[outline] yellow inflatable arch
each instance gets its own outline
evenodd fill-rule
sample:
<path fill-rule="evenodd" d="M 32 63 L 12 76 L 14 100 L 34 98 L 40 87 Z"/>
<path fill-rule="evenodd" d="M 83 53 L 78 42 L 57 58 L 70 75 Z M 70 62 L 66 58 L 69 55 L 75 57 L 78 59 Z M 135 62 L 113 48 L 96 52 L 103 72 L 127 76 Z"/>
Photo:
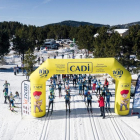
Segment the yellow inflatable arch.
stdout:
<path fill-rule="evenodd" d="M 115 90 L 115 113 L 121 115 L 127 115 L 129 112 L 130 97 L 131 77 L 130 73 L 115 59 L 113 58 L 96 58 L 92 59 L 49 59 L 44 62 L 39 68 L 32 73 L 30 77 L 31 85 L 31 110 L 32 116 L 37 117 L 41 117 L 45 115 L 46 113 L 46 81 L 54 74 L 94 74 L 107 73 L 115 79 L 115 85 L 116 83 Z"/>

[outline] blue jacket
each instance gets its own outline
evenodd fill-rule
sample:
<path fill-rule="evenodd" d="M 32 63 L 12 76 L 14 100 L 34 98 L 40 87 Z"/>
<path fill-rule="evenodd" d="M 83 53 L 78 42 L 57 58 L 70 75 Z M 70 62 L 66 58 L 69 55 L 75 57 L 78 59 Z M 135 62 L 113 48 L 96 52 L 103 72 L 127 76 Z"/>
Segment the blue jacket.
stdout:
<path fill-rule="evenodd" d="M 55 97 L 53 96 L 55 95 L 49 95 L 49 100 L 52 101 L 53 101 Z"/>
<path fill-rule="evenodd" d="M 97 79 L 94 79 L 92 81 L 95 85 L 97 81 Z"/>
<path fill-rule="evenodd" d="M 100 88 L 101 84 L 101 82 L 97 82 L 96 84 L 97 88 Z"/>
<path fill-rule="evenodd" d="M 70 100 L 70 94 L 66 94 L 65 96 L 65 100 L 68 100 L 66 101 Z"/>
<path fill-rule="evenodd" d="M 92 76 L 90 76 L 92 75 L 88 76 L 88 80 L 92 80 Z"/>
<path fill-rule="evenodd" d="M 91 100 L 92 98 L 93 97 L 89 94 L 88 96 L 87 94 L 87 100 Z"/>
<path fill-rule="evenodd" d="M 109 97 L 112 96 L 111 92 L 106 92 L 105 96 L 106 96 L 107 99 L 111 98 Z"/>
<path fill-rule="evenodd" d="M 59 90 L 61 88 L 62 84 L 60 82 L 58 85 Z"/>
<path fill-rule="evenodd" d="M 80 80 L 77 84 L 79 85 L 79 87 L 83 85 L 83 84 Z"/>

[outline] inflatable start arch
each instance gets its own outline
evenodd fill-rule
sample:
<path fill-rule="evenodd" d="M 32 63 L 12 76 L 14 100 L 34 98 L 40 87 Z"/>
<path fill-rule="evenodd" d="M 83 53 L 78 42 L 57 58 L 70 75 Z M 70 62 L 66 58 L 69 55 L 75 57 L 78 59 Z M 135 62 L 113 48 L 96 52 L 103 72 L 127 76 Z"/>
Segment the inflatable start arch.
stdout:
<path fill-rule="evenodd" d="M 31 112 L 34 117 L 41 117 L 45 115 L 46 113 L 46 81 L 54 74 L 94 74 L 107 73 L 115 79 L 115 85 L 116 83 L 115 90 L 115 113 L 121 115 L 127 115 L 129 112 L 130 94 L 131 80 L 131 76 L 130 74 L 116 59 L 112 58 L 97 58 L 93 59 L 49 59 L 44 62 L 37 70 L 32 73 L 30 77 L 31 85 Z"/>

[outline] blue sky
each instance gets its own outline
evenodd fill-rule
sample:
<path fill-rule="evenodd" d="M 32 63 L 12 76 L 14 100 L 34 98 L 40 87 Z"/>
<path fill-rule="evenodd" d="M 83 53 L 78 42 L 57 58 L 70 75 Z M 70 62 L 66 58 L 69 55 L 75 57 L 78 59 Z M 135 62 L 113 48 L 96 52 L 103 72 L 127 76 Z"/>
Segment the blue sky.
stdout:
<path fill-rule="evenodd" d="M 5 21 L 17 21 L 23 23 L 23 24 L 41 26 L 52 23 L 60 22 L 65 20 L 69 20 L 82 21 L 94 23 L 107 24 L 111 25 L 122 24 L 133 22 L 140 21 L 140 0 L 0 0 L 0 22 Z"/>

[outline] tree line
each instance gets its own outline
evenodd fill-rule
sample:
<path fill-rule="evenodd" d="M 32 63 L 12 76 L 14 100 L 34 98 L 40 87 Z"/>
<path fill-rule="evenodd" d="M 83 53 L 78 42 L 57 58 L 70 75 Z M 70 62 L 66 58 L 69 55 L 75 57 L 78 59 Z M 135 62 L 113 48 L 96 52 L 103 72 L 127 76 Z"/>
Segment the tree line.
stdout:
<path fill-rule="evenodd" d="M 18 22 L 1 22 L 0 25 L 0 56 L 2 56 L 6 55 L 9 51 L 9 41 L 13 41 L 13 49 L 20 54 L 22 54 L 24 60 L 24 55 L 29 49 L 34 52 L 35 47 L 40 46 L 43 44 L 44 40 L 48 38 L 61 39 L 67 38 L 71 39 L 75 38 L 77 43 L 79 47 L 79 49 L 87 49 L 89 53 L 90 52 L 93 52 L 94 57 L 97 58 L 114 57 L 124 66 L 130 71 L 130 67 L 135 66 L 136 66 L 135 73 L 138 69 L 139 71 L 140 61 L 139 63 L 140 57 L 140 25 L 136 25 L 129 27 L 129 34 L 124 37 L 121 37 L 118 33 L 113 30 L 115 27 L 111 28 L 107 27 L 95 27 L 91 25 L 87 25 L 83 26 L 75 27 L 63 25 L 47 25 L 42 27 L 38 27 L 30 25 L 24 25 Z M 130 55 L 136 55 L 136 59 L 132 59 Z M 97 32 L 99 35 L 95 37 L 94 36 Z"/>

